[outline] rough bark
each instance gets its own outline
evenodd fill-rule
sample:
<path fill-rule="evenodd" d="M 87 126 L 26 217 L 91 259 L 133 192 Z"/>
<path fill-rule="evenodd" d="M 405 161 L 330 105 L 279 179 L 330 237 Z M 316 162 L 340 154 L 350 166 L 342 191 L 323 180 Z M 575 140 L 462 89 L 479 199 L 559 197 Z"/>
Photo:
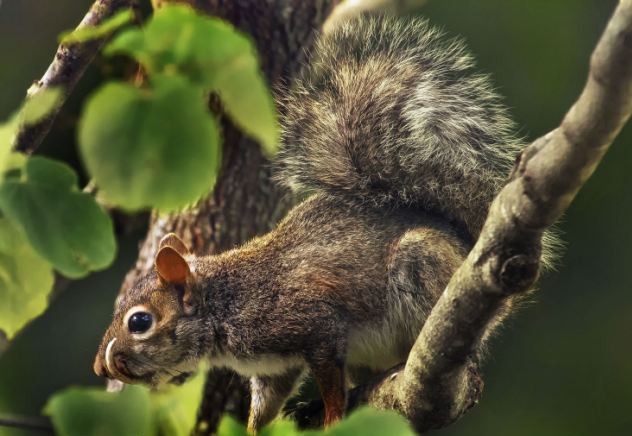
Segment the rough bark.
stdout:
<path fill-rule="evenodd" d="M 41 143 L 50 130 L 63 103 L 70 94 L 104 43 L 106 38 L 102 38 L 78 44 L 61 44 L 58 48 L 53 60 L 42 78 L 34 82 L 27 92 L 27 98 L 31 97 L 45 89 L 53 87 L 61 87 L 63 91 L 63 99 L 50 115 L 38 123 L 20 127 L 16 135 L 13 146 L 15 150 L 31 154 Z M 112 16 L 119 11 L 136 5 L 136 0 L 96 0 L 77 27 L 77 29 L 96 26 Z"/>
<path fill-rule="evenodd" d="M 477 399 L 480 381 L 469 359 L 494 316 L 508 297 L 529 291 L 538 277 L 542 234 L 566 210 L 581 187 L 593 172 L 610 145 L 632 113 L 632 0 L 621 0 L 591 57 L 589 75 L 583 91 L 558 128 L 535 141 L 525 149 L 516 163 L 510 180 L 494 201 L 479 239 L 464 263 L 456 272 L 428 318 L 406 362 L 352 392 L 351 407 L 359 403 L 367 403 L 377 408 L 397 410 L 409 419 L 420 432 L 444 426 L 458 419 Z M 303 406 L 297 416 L 307 424 L 319 423 L 322 410 L 318 403 Z"/>
<path fill-rule="evenodd" d="M 157 244 L 164 234 L 175 231 L 197 254 L 217 253 L 241 244 L 254 236 L 269 231 L 285 213 L 291 204 L 291 198 L 271 182 L 268 164 L 257 143 L 246 137 L 226 119 L 222 119 L 224 146 L 223 162 L 214 192 L 191 209 L 179 214 L 152 217 L 148 234 L 141 246 L 136 267 L 129 272 L 123 284 L 123 289 L 132 284 L 137 277 L 152 268 Z M 207 13 L 224 18 L 252 36 L 260 51 L 262 68 L 272 87 L 279 92 L 290 84 L 312 42 L 315 35 L 335 4 L 336 0 L 190 0 L 185 2 Z M 220 416 L 226 411 L 243 420 L 247 418 L 249 399 L 248 385 L 245 380 L 230 370 L 211 370 L 208 375 L 196 428 L 196 434 L 213 434 Z M 158 6 L 167 2 L 154 2 Z"/>

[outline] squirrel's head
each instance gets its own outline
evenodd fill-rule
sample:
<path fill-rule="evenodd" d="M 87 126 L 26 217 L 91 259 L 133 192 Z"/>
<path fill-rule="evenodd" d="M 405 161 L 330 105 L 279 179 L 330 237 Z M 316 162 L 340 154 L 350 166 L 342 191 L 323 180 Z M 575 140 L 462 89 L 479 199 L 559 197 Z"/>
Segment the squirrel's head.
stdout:
<path fill-rule="evenodd" d="M 161 240 L 155 259 L 153 271 L 139 279 L 133 287 L 122 292 L 117 299 L 113 319 L 104 336 L 94 361 L 94 370 L 97 375 L 119 380 L 125 383 L 143 383 L 155 387 L 167 383 L 180 384 L 194 372 L 199 359 L 203 356 L 206 330 L 204 326 L 202 295 L 195 276 L 195 258 L 180 239 L 174 234 L 168 234 Z"/>

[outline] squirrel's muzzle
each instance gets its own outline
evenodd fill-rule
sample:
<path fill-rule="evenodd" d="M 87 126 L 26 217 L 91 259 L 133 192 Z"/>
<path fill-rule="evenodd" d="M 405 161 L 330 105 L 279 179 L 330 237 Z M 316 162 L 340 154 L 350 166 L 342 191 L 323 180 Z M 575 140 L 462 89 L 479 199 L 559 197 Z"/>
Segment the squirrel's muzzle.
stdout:
<path fill-rule="evenodd" d="M 113 378 L 113 372 L 112 368 L 111 357 L 113 353 L 112 347 L 117 338 L 113 338 L 108 341 L 107 345 L 104 351 L 103 343 L 99 348 L 95 357 L 95 360 L 93 365 L 93 369 L 96 375 L 102 377 Z"/>
<path fill-rule="evenodd" d="M 109 375 L 106 368 L 104 360 L 101 356 L 100 352 L 96 354 L 95 361 L 94 360 L 93 369 L 95 374 L 100 377 L 109 377 Z"/>

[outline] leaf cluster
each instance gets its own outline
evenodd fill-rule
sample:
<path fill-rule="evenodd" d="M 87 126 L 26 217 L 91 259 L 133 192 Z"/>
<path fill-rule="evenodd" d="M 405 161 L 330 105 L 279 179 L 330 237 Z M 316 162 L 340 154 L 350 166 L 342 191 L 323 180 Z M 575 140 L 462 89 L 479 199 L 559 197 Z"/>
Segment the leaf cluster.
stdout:
<path fill-rule="evenodd" d="M 70 388 L 57 394 L 51 398 L 45 408 L 45 413 L 50 415 L 56 430 L 61 436 L 106 435 L 114 434 L 124 436 L 151 436 L 160 434 L 172 436 L 184 436 L 190 434 L 195 421 L 194 413 L 201 395 L 203 377 L 199 377 L 184 385 L 158 397 L 149 394 L 145 387 L 129 386 L 121 392 L 115 394 L 88 388 Z M 299 430 L 293 421 L 277 419 L 259 433 L 262 436 L 413 436 L 415 433 L 406 419 L 392 411 L 380 411 L 365 407 L 355 411 L 337 425 L 324 430 Z M 244 426 L 233 418 L 227 415 L 221 421 L 217 432 L 217 436 L 250 436 Z"/>
<path fill-rule="evenodd" d="M 11 151 L 12 138 L 18 128 L 40 122 L 58 105 L 61 98 L 61 90 L 49 89 L 37 93 L 26 102 L 23 107 L 6 122 L 0 125 L 0 302 L 0 327 L 10 338 L 33 318 L 41 314 L 47 307 L 49 294 L 53 286 L 53 268 L 68 277 L 77 278 L 86 276 L 89 272 L 106 268 L 114 259 L 116 248 L 112 222 L 109 216 L 93 197 L 79 189 L 77 176 L 73 169 L 64 163 L 40 156 L 27 156 Z"/>
<path fill-rule="evenodd" d="M 79 131 L 80 150 L 87 168 L 107 201 L 128 210 L 135 210 L 150 207 L 166 211 L 176 210 L 195 202 L 211 190 L 217 177 L 221 162 L 220 127 L 216 115 L 208 111 L 206 102 L 210 93 L 217 94 L 232 121 L 261 143 L 266 154 L 273 154 L 279 137 L 274 103 L 260 70 L 254 46 L 250 39 L 222 20 L 199 15 L 186 5 L 171 5 L 159 9 L 144 27 L 127 29 L 115 37 L 105 48 L 105 55 L 123 55 L 131 57 L 141 65 L 147 77 L 146 85 L 140 89 L 125 83 L 108 83 L 95 93 L 86 105 Z"/>
<path fill-rule="evenodd" d="M 110 265 L 117 253 L 113 223 L 103 204 L 131 211 L 149 208 L 165 211 L 179 210 L 197 201 L 212 190 L 221 165 L 221 116 L 208 110 L 210 95 L 218 96 L 224 111 L 233 123 L 261 144 L 264 153 L 269 156 L 275 152 L 278 139 L 277 117 L 273 99 L 261 71 L 255 48 L 250 39 L 222 20 L 201 16 L 185 5 L 170 5 L 159 9 L 143 27 L 126 27 L 104 47 L 105 56 L 129 56 L 142 67 L 146 79 L 141 86 L 115 81 L 106 82 L 87 100 L 79 124 L 78 135 L 79 151 L 89 177 L 98 190 L 99 198 L 81 189 L 77 173 L 65 163 L 44 157 L 23 155 L 12 151 L 12 145 L 17 131 L 39 123 L 60 107 L 64 98 L 64 89 L 40 89 L 33 93 L 16 113 L 0 126 L 0 307 L 0 329 L 11 338 L 28 322 L 46 309 L 54 281 L 54 270 L 70 278 L 79 278 Z M 143 388 L 131 387 L 119 395 L 88 388 L 70 388 L 52 397 L 44 410 L 52 419 L 56 432 L 62 435 L 148 435 L 157 434 L 186 435 L 193 426 L 203 380 L 200 375 L 195 381 L 170 392 L 150 395 Z M 60 36 L 61 44 L 74 45 L 105 38 L 130 22 L 133 14 L 128 10 L 115 15 L 98 26 L 86 26 Z M 267 430 L 270 435 L 299 434 L 289 423 L 279 423 Z M 235 424 L 227 418 L 223 425 L 225 429 Z"/>
<path fill-rule="evenodd" d="M 133 211 L 150 208 L 166 211 L 178 210 L 196 202 L 213 188 L 221 163 L 221 130 L 217 115 L 208 111 L 207 102 L 211 93 L 217 94 L 233 122 L 261 143 L 266 154 L 274 153 L 278 135 L 276 113 L 273 101 L 262 74 L 252 40 L 221 20 L 202 16 L 186 5 L 170 5 L 159 9 L 143 28 L 126 28 L 105 46 L 104 53 L 109 56 L 124 55 L 135 59 L 146 72 L 147 82 L 140 88 L 124 82 L 107 82 L 88 99 L 79 122 L 79 150 L 89 176 L 98 188 L 99 201 L 80 189 L 77 174 L 66 164 L 40 156 L 30 157 L 11 152 L 11 147 L 17 130 L 39 123 L 62 104 L 64 89 L 42 89 L 30 96 L 21 109 L 0 126 L 0 300 L 8 302 L 0 307 L 0 329 L 11 337 L 30 320 L 43 312 L 53 285 L 53 269 L 68 277 L 79 278 L 110 265 L 117 253 L 113 224 L 102 204 Z M 130 22 L 132 15 L 127 9 L 98 25 L 62 34 L 61 43 L 71 45 L 103 38 Z"/>

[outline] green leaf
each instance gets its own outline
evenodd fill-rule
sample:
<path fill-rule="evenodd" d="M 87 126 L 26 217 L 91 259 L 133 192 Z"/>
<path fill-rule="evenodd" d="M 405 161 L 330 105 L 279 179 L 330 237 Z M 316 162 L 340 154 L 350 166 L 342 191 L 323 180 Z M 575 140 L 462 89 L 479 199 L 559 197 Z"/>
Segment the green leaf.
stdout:
<path fill-rule="evenodd" d="M 257 434 L 260 436 L 298 436 L 304 433 L 299 431 L 295 422 L 281 419 L 277 419 L 268 425 Z M 245 426 L 240 423 L 230 416 L 226 415 L 221 419 L 218 429 L 217 436 L 249 436 Z M 312 432 L 312 434 L 317 435 L 322 434 L 322 432 Z"/>
<path fill-rule="evenodd" d="M 63 44 L 71 44 L 83 42 L 104 37 L 108 35 L 132 20 L 133 14 L 129 8 L 116 13 L 111 17 L 105 20 L 97 26 L 87 26 L 74 30 L 67 31 L 61 34 L 58 41 Z"/>
<path fill-rule="evenodd" d="M 219 424 L 217 432 L 217 436 L 249 436 L 244 426 L 229 415 L 225 415 L 221 420 Z"/>
<path fill-rule="evenodd" d="M 201 400 L 206 371 L 200 368 L 198 374 L 182 386 L 171 386 L 151 395 L 152 408 L 157 426 L 160 434 L 175 436 L 187 436 L 191 434 L 195 424 L 197 412 Z"/>
<path fill-rule="evenodd" d="M 86 106 L 79 130 L 80 150 L 87 168 L 108 201 L 130 210 L 152 207 L 162 210 L 173 210 L 181 208 L 196 201 L 211 190 L 216 178 L 220 162 L 219 132 L 216 122 L 206 109 L 201 89 L 180 76 L 159 76 L 153 78 L 154 90 L 140 90 L 126 84 L 116 83 L 107 84 L 92 97 Z"/>
<path fill-rule="evenodd" d="M 251 60 L 244 57 L 222 68 L 215 77 L 213 89 L 218 92 L 227 112 L 235 122 L 239 126 L 248 134 L 258 140 L 261 144 L 265 153 L 269 156 L 273 156 L 277 149 L 279 137 L 279 132 L 276 111 L 273 99 L 261 74 Z"/>
<path fill-rule="evenodd" d="M 154 69 L 150 68 L 152 60 L 149 52 L 145 48 L 145 34 L 143 30 L 136 28 L 132 28 L 121 32 L 108 43 L 103 50 L 103 54 L 111 56 L 116 55 L 127 55 L 134 58 L 143 65 L 148 72 L 152 74 L 154 73 Z"/>
<path fill-rule="evenodd" d="M 297 436 L 301 434 L 299 431 L 295 422 L 287 420 L 279 420 L 274 421 L 267 426 L 258 433 L 259 436 Z"/>
<path fill-rule="evenodd" d="M 270 155 L 276 151 L 279 134 L 278 122 L 274 102 L 260 69 L 255 47 L 251 40 L 232 26 L 222 20 L 198 15 L 191 8 L 181 5 L 170 5 L 159 9 L 143 30 L 133 29 L 122 33 L 107 46 L 105 54 L 127 54 L 140 61 L 151 75 L 176 72 L 187 76 L 190 80 L 218 93 L 224 104 L 227 112 L 239 127 L 262 144 L 265 152 Z"/>
<path fill-rule="evenodd" d="M 112 222 L 108 214 L 99 206 L 91 195 L 78 191 L 77 178 L 73 170 L 65 164 L 42 157 L 37 156 L 29 158 L 20 177 L 7 178 L 0 187 L 0 207 L 6 216 L 23 229 L 31 245 L 58 270 L 66 276 L 75 278 L 83 276 L 89 272 L 107 267 L 114 259 L 116 248 Z"/>
<path fill-rule="evenodd" d="M 33 250 L 21 231 L 5 218 L 0 218 L 0 303 L 0 328 L 10 338 L 29 321 L 43 313 L 48 304 L 48 296 L 52 288 L 54 280 L 52 267 Z"/>
<path fill-rule="evenodd" d="M 368 407 L 364 407 L 355 411 L 345 419 L 324 433 L 328 436 L 354 436 L 358 435 L 369 436 L 381 436 L 385 435 L 394 436 L 415 436 L 416 434 L 407 420 L 393 411 L 383 411 L 372 409 Z"/>
<path fill-rule="evenodd" d="M 177 71 L 186 75 L 192 80 L 200 80 L 202 74 L 200 62 L 197 58 L 199 53 L 210 52 L 216 38 L 222 35 L 210 35 L 204 32 L 203 24 L 206 20 L 214 20 L 200 17 L 187 5 L 169 5 L 158 10 L 142 30 L 130 29 L 120 34 L 107 45 L 104 51 L 105 55 L 126 54 L 141 62 L 150 75 L 163 73 L 167 71 Z M 215 21 L 222 23 L 220 19 Z"/>
<path fill-rule="evenodd" d="M 127 386 L 121 393 L 108 393 L 101 389 L 87 388 L 70 388 L 56 394 L 49 399 L 43 412 L 51 417 L 56 433 L 62 436 L 84 436 L 88 435 L 99 436 L 115 435 L 120 436 L 150 436 L 154 434 L 150 410 L 149 394 L 145 388 L 134 386 Z"/>
<path fill-rule="evenodd" d="M 0 182 L 9 178 L 13 179 L 17 178 L 19 179 L 28 159 L 28 156 L 22 153 L 18 152 L 10 152 L 5 160 L 5 164 L 4 166 L 2 175 L 0 177 Z"/>
<path fill-rule="evenodd" d="M 8 158 L 11 152 L 12 143 L 13 143 L 15 134 L 19 125 L 19 119 L 17 115 L 13 115 L 9 120 L 4 123 L 0 124 L 0 172 L 4 171 L 6 167 Z"/>
<path fill-rule="evenodd" d="M 27 125 L 37 123 L 47 116 L 56 106 L 60 104 L 63 94 L 60 88 L 46 88 L 27 98 L 22 107 L 5 122 L 0 124 L 0 172 L 4 171 L 13 143 L 15 135 L 20 125 Z"/>
<path fill-rule="evenodd" d="M 54 108 L 60 104 L 63 94 L 61 88 L 57 87 L 45 88 L 40 90 L 27 98 L 20 113 L 20 123 L 26 125 L 35 124 L 44 119 Z"/>
<path fill-rule="evenodd" d="M 260 431 L 259 436 L 355 436 L 359 435 L 366 436 L 415 436 L 416 434 L 407 420 L 393 411 L 381 411 L 365 407 L 354 412 L 333 427 L 325 430 L 319 430 L 299 431 L 295 422 L 286 420 L 276 420 Z M 220 423 L 217 436 L 246 436 L 247 432 L 244 426 L 229 416 L 225 416 Z"/>

